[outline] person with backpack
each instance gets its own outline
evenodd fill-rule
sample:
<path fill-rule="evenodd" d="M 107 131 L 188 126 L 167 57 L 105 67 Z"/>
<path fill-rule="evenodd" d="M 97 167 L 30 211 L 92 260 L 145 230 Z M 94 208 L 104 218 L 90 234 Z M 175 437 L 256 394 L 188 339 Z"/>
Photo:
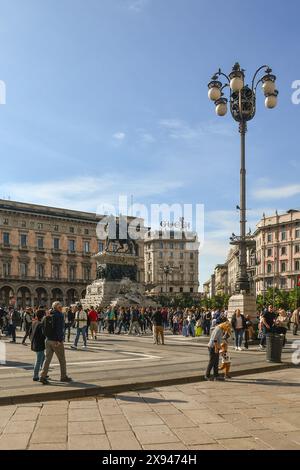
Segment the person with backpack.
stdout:
<path fill-rule="evenodd" d="M 50 364 L 54 353 L 57 357 L 60 365 L 61 381 L 64 382 L 71 382 L 72 380 L 67 374 L 64 344 L 64 316 L 62 312 L 62 305 L 58 300 L 52 303 L 52 311 L 43 318 L 43 333 L 46 338 L 45 344 L 46 356 L 41 375 L 40 382 L 44 385 L 50 384 L 47 378 Z"/>
<path fill-rule="evenodd" d="M 26 340 L 30 333 L 32 325 L 33 315 L 33 311 L 31 307 L 27 307 L 25 311 L 24 319 L 25 329 L 25 334 L 22 340 L 22 345 L 27 346 Z"/>
<path fill-rule="evenodd" d="M 30 329 L 31 350 L 36 353 L 36 359 L 34 367 L 33 381 L 39 381 L 39 373 L 42 368 L 45 358 L 45 336 L 43 332 L 43 327 L 42 320 L 45 315 L 45 310 L 38 310 L 36 314 L 36 320 L 32 322 L 31 331 Z"/>
<path fill-rule="evenodd" d="M 84 346 L 83 347 L 84 349 L 87 348 L 87 340 L 86 336 L 87 324 L 87 314 L 83 308 L 81 304 L 76 304 L 73 310 L 77 310 L 75 314 L 75 325 L 77 329 L 76 337 L 75 340 L 74 345 L 71 346 L 71 349 L 77 349 L 78 342 L 80 337 L 80 334 L 82 334 Z"/>

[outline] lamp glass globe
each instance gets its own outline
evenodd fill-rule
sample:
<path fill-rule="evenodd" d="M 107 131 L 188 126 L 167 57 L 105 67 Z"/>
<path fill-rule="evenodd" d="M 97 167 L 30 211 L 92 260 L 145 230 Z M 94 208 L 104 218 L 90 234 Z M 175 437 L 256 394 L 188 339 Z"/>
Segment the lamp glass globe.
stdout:
<path fill-rule="evenodd" d="M 221 96 L 221 92 L 219 88 L 217 87 L 211 87 L 208 92 L 208 96 L 210 100 L 214 101 L 218 100 Z"/>
<path fill-rule="evenodd" d="M 221 103 L 216 106 L 216 114 L 219 116 L 225 116 L 227 112 L 227 104 L 225 103 Z"/>
<path fill-rule="evenodd" d="M 265 105 L 268 109 L 272 109 L 276 107 L 277 103 L 277 97 L 274 95 L 269 95 L 271 96 L 267 96 L 265 100 Z"/>
<path fill-rule="evenodd" d="M 237 92 L 241 91 L 244 85 L 243 79 L 240 77 L 235 77 L 231 79 L 230 83 L 230 87 L 233 92 Z"/>
<path fill-rule="evenodd" d="M 264 82 L 262 86 L 263 92 L 266 94 L 270 94 L 274 93 L 275 89 L 275 82 L 271 80 L 268 80 Z"/>

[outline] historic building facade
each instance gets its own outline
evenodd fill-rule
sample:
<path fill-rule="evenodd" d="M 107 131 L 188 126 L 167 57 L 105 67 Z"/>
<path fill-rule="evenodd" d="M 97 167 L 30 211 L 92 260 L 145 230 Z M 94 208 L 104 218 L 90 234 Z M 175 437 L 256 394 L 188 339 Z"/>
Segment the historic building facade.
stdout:
<path fill-rule="evenodd" d="M 300 274 L 300 211 L 294 210 L 290 210 L 285 213 L 280 215 L 278 213 L 269 217 L 264 216 L 257 225 L 255 234 L 256 244 L 256 259 L 257 265 L 255 279 L 257 293 L 262 293 L 269 288 L 277 288 L 285 290 L 293 289 L 297 284 L 297 278 Z"/>
<path fill-rule="evenodd" d="M 101 217 L 93 213 L 70 210 L 4 200 L 0 200 L 0 303 L 6 305 L 14 302 L 19 308 L 31 305 L 49 305 L 55 300 L 59 300 L 68 305 L 84 297 L 86 286 L 96 278 L 96 263 L 92 256 L 102 250 L 104 246 L 104 240 L 98 240 L 96 233 L 96 228 Z M 143 281 L 144 273 L 143 239 L 139 243 L 139 252 L 138 265 L 139 279 Z"/>
<path fill-rule="evenodd" d="M 144 242 L 145 268 L 145 282 L 148 289 L 152 293 L 165 293 L 169 294 L 184 293 L 197 293 L 199 284 L 199 243 L 196 234 L 187 232 L 161 231 L 149 231 L 146 234 Z"/>

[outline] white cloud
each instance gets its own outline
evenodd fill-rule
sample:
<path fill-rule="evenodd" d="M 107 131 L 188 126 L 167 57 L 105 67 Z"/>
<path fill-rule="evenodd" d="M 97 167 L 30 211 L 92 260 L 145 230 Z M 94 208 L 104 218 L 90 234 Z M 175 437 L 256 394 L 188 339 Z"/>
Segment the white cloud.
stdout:
<path fill-rule="evenodd" d="M 292 197 L 297 195 L 300 194 L 300 185 L 298 184 L 290 184 L 292 185 L 288 185 L 279 187 L 275 185 L 271 188 L 264 188 L 256 189 L 254 192 L 254 197 L 257 199 L 279 199 Z"/>
<path fill-rule="evenodd" d="M 180 119 L 172 119 L 161 119 L 159 122 L 159 126 L 162 130 L 166 131 L 169 137 L 173 139 L 179 139 L 192 142 L 203 138 L 205 135 L 210 134 L 225 136 L 232 136 L 234 132 L 234 128 L 227 123 L 215 123 L 211 121 L 207 122 L 197 123 L 194 126 L 185 121 Z"/>
<path fill-rule="evenodd" d="M 148 5 L 149 1 L 150 0 L 130 0 L 129 5 L 129 10 L 137 12 L 140 12 Z"/>
<path fill-rule="evenodd" d="M 10 182 L 0 185 L 0 194 L 9 194 L 12 200 L 42 204 L 57 207 L 62 207 L 86 211 L 95 211 L 97 207 L 104 203 L 109 204 L 117 204 L 120 195 L 133 195 L 135 200 L 158 195 L 163 194 L 183 186 L 183 183 L 179 181 L 166 181 L 163 175 L 151 173 L 144 176 L 139 176 L 125 177 L 124 174 L 110 173 L 112 174 L 105 174 L 101 177 L 88 176 L 84 176 L 65 179 L 41 182 Z"/>
<path fill-rule="evenodd" d="M 114 134 L 113 133 L 113 138 L 119 141 L 121 141 L 125 139 L 126 135 L 124 132 L 118 132 Z"/>

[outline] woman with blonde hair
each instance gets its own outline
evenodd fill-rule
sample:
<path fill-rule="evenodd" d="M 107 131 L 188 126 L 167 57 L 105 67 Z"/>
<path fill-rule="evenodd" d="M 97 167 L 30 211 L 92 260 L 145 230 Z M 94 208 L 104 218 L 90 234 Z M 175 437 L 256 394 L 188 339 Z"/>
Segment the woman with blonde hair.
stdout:
<path fill-rule="evenodd" d="M 288 317 L 286 312 L 284 309 L 280 309 L 279 311 L 279 315 L 277 317 L 275 321 L 275 329 L 276 333 L 284 335 L 283 336 L 283 346 L 285 346 L 286 340 L 286 335 L 288 328 Z"/>

